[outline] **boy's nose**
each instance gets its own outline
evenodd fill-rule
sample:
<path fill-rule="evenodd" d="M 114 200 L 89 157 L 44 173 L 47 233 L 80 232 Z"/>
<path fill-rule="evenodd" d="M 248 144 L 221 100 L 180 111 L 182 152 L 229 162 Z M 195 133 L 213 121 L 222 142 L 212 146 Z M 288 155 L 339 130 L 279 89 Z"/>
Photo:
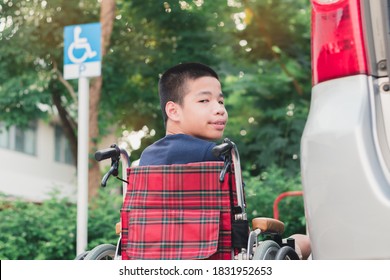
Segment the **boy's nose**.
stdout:
<path fill-rule="evenodd" d="M 226 109 L 225 109 L 224 105 L 218 104 L 218 107 L 216 109 L 216 114 L 221 115 L 223 115 L 227 113 Z"/>

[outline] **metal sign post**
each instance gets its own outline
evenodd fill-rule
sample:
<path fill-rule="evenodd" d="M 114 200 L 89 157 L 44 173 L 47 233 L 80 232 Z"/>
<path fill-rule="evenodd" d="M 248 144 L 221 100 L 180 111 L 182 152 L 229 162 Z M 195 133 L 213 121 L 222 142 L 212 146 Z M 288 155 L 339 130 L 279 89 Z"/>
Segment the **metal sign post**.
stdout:
<path fill-rule="evenodd" d="M 92 23 L 90 24 L 67 26 L 64 29 L 64 79 L 79 79 L 78 84 L 78 140 L 77 175 L 78 179 L 77 206 L 77 255 L 85 251 L 88 243 L 88 170 L 89 136 L 89 77 L 101 76 L 101 28 L 100 23 Z"/>
<path fill-rule="evenodd" d="M 88 175 L 89 133 L 89 79 L 85 77 L 80 77 L 78 83 L 78 91 L 79 95 L 78 102 L 78 155 L 77 160 L 78 164 L 77 177 L 78 186 L 77 197 L 77 244 L 76 253 L 77 255 L 85 251 L 87 247 L 88 239 Z"/>

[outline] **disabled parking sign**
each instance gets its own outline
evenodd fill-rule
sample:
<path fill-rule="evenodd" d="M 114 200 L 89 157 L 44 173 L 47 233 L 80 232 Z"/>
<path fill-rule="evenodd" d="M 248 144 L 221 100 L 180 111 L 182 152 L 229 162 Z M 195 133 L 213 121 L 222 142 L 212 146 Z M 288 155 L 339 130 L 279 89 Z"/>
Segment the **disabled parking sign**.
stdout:
<path fill-rule="evenodd" d="M 65 80 L 78 79 L 78 133 L 77 184 L 77 252 L 79 254 L 87 249 L 88 237 L 88 154 L 89 132 L 89 77 L 96 77 L 101 75 L 101 27 L 100 23 L 92 23 L 88 24 L 66 26 L 64 29 L 64 68 L 63 75 Z"/>
<path fill-rule="evenodd" d="M 66 80 L 75 79 L 82 77 L 96 77 L 101 75 L 101 27 L 100 23 L 91 23 L 87 24 L 67 26 L 64 29 L 64 77 Z"/>

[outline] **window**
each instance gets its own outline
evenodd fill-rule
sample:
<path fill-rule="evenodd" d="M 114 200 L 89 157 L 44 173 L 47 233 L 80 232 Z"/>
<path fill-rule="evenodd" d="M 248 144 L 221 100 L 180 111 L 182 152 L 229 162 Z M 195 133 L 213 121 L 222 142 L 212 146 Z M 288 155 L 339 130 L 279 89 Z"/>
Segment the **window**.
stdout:
<path fill-rule="evenodd" d="M 74 164 L 74 160 L 73 157 L 68 139 L 66 138 L 61 126 L 56 125 L 55 128 L 55 161 L 68 164 Z"/>
<path fill-rule="evenodd" d="M 10 135 L 9 131 L 1 121 L 0 123 L 0 147 L 3 148 L 9 148 L 9 142 Z"/>
<path fill-rule="evenodd" d="M 24 152 L 24 153 L 32 155 L 36 155 L 36 131 L 37 131 L 36 127 L 36 123 L 31 123 L 27 128 L 23 128 L 15 127 L 15 145 L 14 149 L 17 151 Z"/>
<path fill-rule="evenodd" d="M 0 123 L 0 147 L 18 151 L 31 155 L 36 155 L 37 133 L 37 127 L 36 122 L 31 122 L 27 127 L 23 127 L 11 126 L 8 130 L 3 123 Z"/>

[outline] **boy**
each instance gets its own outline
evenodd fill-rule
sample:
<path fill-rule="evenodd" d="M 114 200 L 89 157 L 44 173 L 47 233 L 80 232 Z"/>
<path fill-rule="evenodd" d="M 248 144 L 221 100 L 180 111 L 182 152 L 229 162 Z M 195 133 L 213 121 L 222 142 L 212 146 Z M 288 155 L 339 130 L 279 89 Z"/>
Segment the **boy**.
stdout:
<path fill-rule="evenodd" d="M 175 66 L 167 70 L 162 76 L 159 82 L 159 87 L 160 103 L 166 129 L 166 136 L 145 149 L 141 155 L 139 166 L 150 165 L 183 164 L 194 162 L 213 161 L 223 160 L 220 158 L 216 158 L 211 151 L 216 144 L 210 141 L 221 139 L 228 120 L 228 114 L 224 105 L 224 99 L 219 78 L 215 71 L 203 64 L 197 63 L 184 63 Z M 291 236 L 296 240 L 297 250 L 301 258 L 306 259 L 310 253 L 310 243 L 307 236 L 298 234 Z"/>
<path fill-rule="evenodd" d="M 160 103 L 166 129 L 166 136 L 145 149 L 142 154 L 140 160 L 140 165 L 183 164 L 192 162 L 215 161 L 222 160 L 215 157 L 211 152 L 215 144 L 211 141 L 220 139 L 223 135 L 224 130 L 228 119 L 228 114 L 224 105 L 224 100 L 218 76 L 214 70 L 204 64 L 196 63 L 184 63 L 175 66 L 166 71 L 162 76 L 159 82 L 159 87 Z"/>

